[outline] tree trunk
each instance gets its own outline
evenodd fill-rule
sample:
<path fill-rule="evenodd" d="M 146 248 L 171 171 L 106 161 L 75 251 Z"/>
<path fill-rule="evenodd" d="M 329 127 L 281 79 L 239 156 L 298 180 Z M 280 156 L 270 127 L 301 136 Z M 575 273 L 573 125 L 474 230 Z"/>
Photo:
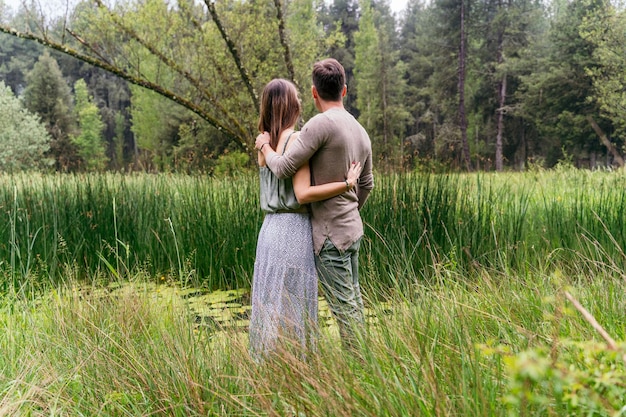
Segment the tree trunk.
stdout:
<path fill-rule="evenodd" d="M 291 51 L 286 36 L 285 26 L 285 22 L 281 0 L 275 0 L 274 2 L 276 7 L 277 17 L 279 27 L 278 28 L 280 41 L 284 51 L 284 57 L 289 76 L 292 82 L 298 87 L 297 81 L 295 75 L 295 71 L 291 55 Z"/>
<path fill-rule="evenodd" d="M 519 155 L 518 160 L 518 171 L 524 171 L 526 168 L 527 150 L 526 131 L 522 127 L 521 132 L 520 142 L 518 146 L 518 151 Z"/>
<path fill-rule="evenodd" d="M 390 144 L 391 140 L 389 132 L 390 130 L 389 124 L 388 105 L 387 100 L 388 96 L 386 79 L 387 77 L 387 69 L 384 53 L 381 62 L 381 71 L 380 75 L 381 79 L 381 102 L 382 110 L 383 138 L 384 148 L 387 155 L 386 162 L 388 168 L 392 168 L 394 166 L 393 153 L 394 155 L 393 149 Z"/>
<path fill-rule="evenodd" d="M 471 172 L 471 165 L 469 147 L 467 136 L 467 122 L 465 108 L 465 82 L 466 46 L 465 19 L 465 0 L 461 0 L 460 17 L 460 36 L 459 59 L 458 78 L 459 100 L 459 122 L 461 133 L 461 142 L 462 150 L 461 154 L 462 162 L 467 170 Z"/>
<path fill-rule="evenodd" d="M 617 163 L 620 168 L 624 168 L 624 158 L 620 154 L 616 147 L 610 141 L 606 134 L 595 121 L 592 116 L 587 116 L 587 119 L 596 133 L 599 137 L 602 143 L 613 157 L 615 163 Z"/>
<path fill-rule="evenodd" d="M 504 119 L 504 109 L 506 97 L 506 88 L 507 82 L 505 74 L 500 82 L 498 95 L 500 96 L 498 98 L 499 103 L 499 107 L 497 111 L 497 131 L 496 142 L 495 157 L 496 171 L 501 172 L 503 169 L 503 141 Z"/>
<path fill-rule="evenodd" d="M 497 121 L 497 131 L 496 140 L 495 159 L 496 171 L 500 173 L 503 169 L 503 141 L 504 119 L 504 110 L 506 98 L 506 92 L 507 82 L 506 75 L 504 72 L 498 84 L 498 98 Z M 504 37 L 503 30 L 501 27 L 498 31 L 497 42 L 498 40 L 496 61 L 498 66 L 497 71 L 501 69 L 502 64 L 504 61 L 504 54 L 503 49 Z M 503 7 L 500 1 L 497 8 L 501 11 Z"/>

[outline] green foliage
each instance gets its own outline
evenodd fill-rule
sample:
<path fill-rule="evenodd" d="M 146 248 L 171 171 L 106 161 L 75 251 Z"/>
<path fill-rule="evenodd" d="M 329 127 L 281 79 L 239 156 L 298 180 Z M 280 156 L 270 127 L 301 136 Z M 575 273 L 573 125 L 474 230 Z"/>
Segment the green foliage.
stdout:
<path fill-rule="evenodd" d="M 589 98 L 595 95 L 587 69 L 595 67 L 597 63 L 594 57 L 594 44 L 580 35 L 581 26 L 590 15 L 603 14 L 606 1 L 585 1 L 564 4 L 555 15 L 553 24 L 545 35 L 538 37 L 527 49 L 523 50 L 526 61 L 534 63 L 521 78 L 522 83 L 518 92 L 520 96 L 521 108 L 525 116 L 533 122 L 543 139 L 538 144 L 550 167 L 561 158 L 560 151 L 565 147 L 570 154 L 582 155 L 605 152 L 596 134 L 587 120 L 587 116 L 597 117 L 600 113 L 597 103 Z M 605 129 L 611 126 L 601 123 Z"/>
<path fill-rule="evenodd" d="M 380 102 L 382 98 L 380 95 L 379 74 L 382 59 L 378 39 L 378 31 L 374 24 L 374 13 L 369 1 L 363 1 L 361 4 L 362 14 L 359 20 L 359 30 L 354 34 L 355 52 L 355 63 L 354 74 L 356 83 L 356 87 L 359 93 L 356 102 L 356 106 L 360 113 L 359 117 L 359 121 L 367 131 L 373 132 L 380 118 L 382 118 Z"/>
<path fill-rule="evenodd" d="M 14 96 L 10 88 L 0 81 L 0 170 L 8 172 L 49 169 L 54 164 L 54 160 L 45 156 L 49 149 L 51 139 L 48 133 L 37 117 L 24 108 L 20 100 Z"/>
<path fill-rule="evenodd" d="M 127 113 L 131 98 L 125 81 L 102 75 L 103 71 L 66 56 L 55 55 L 70 84 L 84 78 L 105 123 L 104 133 L 114 169 L 144 169 L 148 171 L 209 171 L 226 148 L 247 152 L 256 131 L 259 92 L 271 77 L 293 77 L 303 98 L 304 121 L 316 112 L 309 95 L 311 63 L 328 55 L 338 59 L 347 71 L 348 94 L 344 101 L 346 108 L 363 122 L 373 140 L 378 167 L 384 171 L 433 165 L 448 168 L 459 166 L 460 145 L 458 77 L 461 3 L 467 7 L 466 33 L 468 42 L 465 92 L 470 152 L 480 170 L 491 170 L 497 148 L 497 162 L 522 170 L 529 162 L 541 160 L 549 168 L 562 159 L 561 150 L 565 149 L 578 167 L 606 165 L 608 142 L 616 146 L 611 155 L 620 163 L 626 125 L 623 119 L 623 13 L 605 0 L 542 3 L 526 0 L 502 1 L 409 0 L 404 14 L 397 18 L 389 12 L 388 1 L 332 0 L 295 0 L 272 2 L 226 0 L 217 2 L 178 1 L 152 0 L 147 1 L 119 0 L 110 8 L 86 2 L 78 2 L 67 22 L 42 16 L 35 2 L 26 2 L 20 12 L 2 27 L 6 33 L 11 26 L 57 44 L 59 52 L 74 49 L 134 83 L 132 116 Z M 3 33 L 0 45 L 0 76 L 18 95 L 28 86 L 24 76 L 41 50 L 37 44 Z M 56 117 L 36 111 L 29 93 L 25 97 L 29 109 L 41 115 L 54 139 L 51 153 L 57 157 L 59 171 L 74 170 L 79 159 L 68 138 L 73 133 L 75 121 L 62 120 L 70 114 L 71 104 L 63 97 Z M 123 114 L 127 123 L 123 135 L 116 131 L 116 114 Z M 600 143 L 597 132 L 602 130 L 608 139 Z M 504 114 L 503 130 L 498 123 L 498 115 Z M 68 36 L 65 27 L 71 27 L 76 37 Z M 145 94 L 144 86 L 160 98 Z M 499 89 L 506 81 L 506 92 Z M 598 122 L 599 130 L 588 119 Z"/>
<path fill-rule="evenodd" d="M 626 83 L 626 60 L 625 56 L 626 34 L 626 12 L 617 9 L 610 4 L 600 13 L 595 13 L 585 16 L 580 26 L 581 37 L 594 45 L 592 65 L 586 67 L 587 74 L 592 78 L 594 95 L 587 98 L 598 104 L 602 115 L 611 121 L 616 130 L 616 134 L 620 139 L 619 144 L 623 146 L 623 139 L 626 134 L 626 120 L 623 115 L 626 110 L 626 95 L 623 90 Z"/>
<path fill-rule="evenodd" d="M 171 164 L 170 154 L 173 145 L 176 141 L 176 132 L 178 128 L 178 119 L 184 111 L 180 106 L 173 106 L 171 102 L 150 91 L 133 86 L 131 87 L 132 95 L 130 113 L 133 121 L 132 128 L 137 146 L 142 154 L 139 161 L 143 169 L 150 171 L 168 171 Z"/>
<path fill-rule="evenodd" d="M 592 328 L 605 327 L 622 339 L 625 334 L 615 320 L 621 320 L 622 314 L 606 313 L 622 302 L 623 294 L 604 293 L 600 286 L 612 287 L 614 281 L 604 276 L 601 283 L 584 282 L 579 285 L 573 283 L 557 270 L 550 278 L 553 284 L 561 287 L 553 294 L 544 293 L 542 301 L 546 332 L 552 333 L 545 343 L 539 343 L 519 349 L 514 346 L 499 344 L 494 340 L 480 347 L 485 355 L 501 357 L 506 367 L 505 371 L 508 376 L 507 392 L 502 399 L 511 416 L 543 414 L 550 412 L 559 415 L 621 416 L 624 412 L 624 396 L 626 392 L 626 344 L 614 342 L 611 336 L 602 328 L 610 342 L 599 342 L 600 336 L 591 334 Z M 583 298 L 579 303 L 568 291 L 574 291 Z M 575 310 L 570 302 L 578 303 Z M 581 315 L 580 309 L 584 309 L 585 316 Z"/>
<path fill-rule="evenodd" d="M 605 344 L 594 341 L 577 342 L 570 340 L 560 340 L 561 349 L 555 353 L 544 347 L 521 352 L 514 355 L 506 355 L 507 372 L 511 378 L 505 400 L 510 409 L 510 415 L 519 415 L 529 410 L 540 410 L 544 412 L 556 406 L 557 415 L 566 415 L 620 416 L 625 412 L 623 400 L 626 393 L 626 387 L 624 379 L 624 363 L 626 351 L 623 347 L 616 351 L 607 348 Z"/>
<path fill-rule="evenodd" d="M 73 108 L 71 92 L 56 61 L 46 49 L 27 76 L 27 85 L 23 95 L 24 104 L 28 110 L 38 115 L 41 119 L 52 138 L 50 153 L 56 162 L 56 169 L 60 171 L 68 171 L 75 170 L 78 165 L 78 159 L 75 148 L 68 137 L 74 133 L 76 125 L 73 115 Z"/>
<path fill-rule="evenodd" d="M 221 155 L 229 149 L 229 142 L 228 138 L 202 120 L 192 116 L 187 119 L 179 126 L 178 135 L 180 139 L 174 150 L 173 156 L 174 160 L 174 169 L 178 172 L 185 172 L 189 173 L 198 172 L 210 172 L 216 163 L 216 155 Z"/>
<path fill-rule="evenodd" d="M 245 174 L 250 172 L 249 168 L 250 160 L 249 155 L 238 151 L 226 152 L 219 157 L 213 172 L 214 175 L 219 178 Z"/>
<path fill-rule="evenodd" d="M 37 59 L 42 53 L 42 47 L 38 44 L 14 37 L 4 33 L 0 33 L 0 80 L 3 80 L 5 84 L 11 88 L 16 95 L 21 94 L 26 86 L 26 75 L 32 68 Z"/>
<path fill-rule="evenodd" d="M 438 164 L 441 159 L 436 159 L 435 140 L 439 132 L 441 94 L 432 94 L 436 90 L 433 85 L 434 75 L 440 68 L 435 71 L 435 57 L 437 53 L 432 42 L 434 26 L 427 23 L 433 19 L 434 9 L 426 6 L 419 0 L 409 0 L 407 10 L 400 29 L 400 45 L 401 60 L 406 66 L 405 80 L 407 85 L 405 94 L 406 106 L 409 116 L 407 123 L 406 137 L 403 144 L 404 148 L 404 164 L 409 169 L 426 164 Z"/>
<path fill-rule="evenodd" d="M 348 89 L 346 97 L 344 99 L 344 105 L 349 112 L 357 116 L 359 111 L 356 108 L 356 99 L 357 95 L 354 76 L 355 56 L 355 49 L 354 34 L 358 31 L 359 23 L 359 0 L 333 0 L 326 8 L 326 1 L 319 17 L 325 29 L 326 37 L 326 45 L 327 49 L 324 55 L 337 59 L 345 67 Z"/>
<path fill-rule="evenodd" d="M 290 77 L 291 69 L 303 95 L 309 96 L 311 62 L 320 56 L 322 33 L 313 3 L 307 0 L 286 2 L 281 8 L 283 21 L 279 22 L 277 9 L 273 2 L 248 2 L 228 1 L 215 3 L 215 19 L 204 4 L 182 0 L 175 9 L 162 0 L 144 2 L 120 2 L 111 10 L 81 6 L 74 29 L 103 48 L 98 54 L 106 53 L 110 62 L 123 68 L 140 63 L 136 69 L 137 77 L 159 86 L 163 90 L 178 95 L 187 107 L 176 105 L 156 93 L 134 86 L 132 101 L 132 127 L 140 155 L 138 165 L 147 170 L 156 171 L 205 169 L 211 164 L 201 159 L 215 158 L 230 146 L 244 151 L 249 147 L 258 118 L 258 92 L 273 77 Z M 289 46 L 290 61 L 278 37 L 280 22 L 284 28 L 285 40 Z M 310 103 L 307 107 L 307 116 L 314 114 Z M 201 157 L 198 164 L 191 157 Z M 191 133 L 189 127 L 199 130 Z"/>
<path fill-rule="evenodd" d="M 497 170 L 506 158 L 512 163 L 527 151 L 522 143 L 534 139 L 524 127 L 524 121 L 516 111 L 519 105 L 515 100 L 515 95 L 510 93 L 519 90 L 520 75 L 524 74 L 522 52 L 532 43 L 533 37 L 538 31 L 538 27 L 545 22 L 540 3 L 526 0 L 519 0 L 508 2 L 485 0 L 473 4 L 470 49 L 469 71 L 466 86 L 469 100 L 470 122 L 471 152 L 477 166 L 483 169 L 488 169 L 495 163 Z M 502 153 L 499 160 L 494 160 L 499 136 Z M 498 123 L 502 113 L 502 124 Z"/>
<path fill-rule="evenodd" d="M 399 56 L 396 51 L 394 31 L 389 29 L 395 24 L 387 9 L 380 10 L 373 7 L 369 1 L 362 1 L 361 6 L 361 16 L 359 22 L 359 29 L 354 35 L 355 54 L 354 75 L 357 92 L 356 107 L 359 112 L 359 121 L 370 134 L 376 166 L 383 170 L 400 167 L 402 158 L 401 139 L 403 129 L 399 128 L 408 118 L 408 113 L 404 105 L 403 95 L 406 87 L 403 77 L 406 66 L 399 62 Z"/>
<path fill-rule="evenodd" d="M 74 84 L 73 80 L 77 81 L 81 79 L 85 81 L 92 103 L 97 106 L 99 116 L 103 124 L 102 130 L 100 134 L 103 145 L 112 159 L 107 166 L 113 169 L 123 169 L 133 162 L 135 145 L 134 138 L 130 129 L 131 124 L 129 111 L 130 103 L 130 90 L 126 82 L 105 72 L 82 63 L 70 57 L 65 57 L 65 62 L 58 61 L 65 68 L 72 68 L 68 82 Z"/>
<path fill-rule="evenodd" d="M 287 7 L 286 27 L 296 75 L 295 83 L 299 88 L 303 109 L 303 117 L 305 121 L 317 113 L 313 102 L 310 98 L 310 91 L 312 63 L 319 59 L 323 53 L 324 31 L 316 9 L 316 1 L 306 0 L 294 0 L 285 3 Z"/>
<path fill-rule="evenodd" d="M 113 162 L 115 167 L 119 170 L 124 166 L 124 135 L 126 128 L 126 120 L 124 116 L 121 112 L 117 112 L 114 117 L 115 125 L 115 134 L 113 142 Z"/>
<path fill-rule="evenodd" d="M 78 154 L 82 159 L 87 171 L 102 171 L 106 166 L 108 159 L 102 136 L 102 132 L 104 125 L 101 119 L 98 107 L 93 103 L 93 99 L 89 94 L 85 81 L 81 79 L 76 82 L 74 87 L 75 91 L 75 109 L 78 119 L 79 134 L 71 139 L 78 149 Z"/>
<path fill-rule="evenodd" d="M 118 15 L 111 16 L 99 9 L 80 7 L 75 24 L 75 30 L 99 39 L 101 45 L 114 43 L 117 30 L 123 38 L 132 32 L 133 42 L 119 41 L 125 47 L 121 54 L 137 55 L 141 61 L 141 73 L 150 79 L 157 79 L 159 84 L 167 88 L 180 88 L 184 96 L 198 97 L 199 102 L 215 111 L 225 124 L 230 124 L 248 142 L 257 120 L 257 108 L 251 105 L 250 99 L 220 35 L 204 7 L 181 1 L 181 9 L 170 9 L 160 0 L 143 4 L 119 4 Z M 201 126 L 199 135 L 192 134 L 184 125 L 201 125 L 168 101 L 151 96 L 139 87 L 133 90 L 132 126 L 141 156 L 138 164 L 148 170 L 168 170 L 182 162 L 183 169 L 206 169 L 211 163 L 196 163 L 195 158 L 216 158 L 228 145 L 227 129 L 211 131 Z M 227 32 L 236 42 L 236 47 L 245 50 L 243 67 L 255 74 L 255 87 L 259 90 L 272 77 L 287 76 L 286 67 L 280 65 L 284 54 L 278 47 L 276 11 L 272 3 L 220 2 L 217 6 L 217 12 Z M 311 63 L 320 56 L 322 34 L 313 2 L 295 1 L 286 4 L 283 11 L 285 19 L 287 40 L 290 46 L 297 82 L 302 90 L 303 97 L 308 97 Z M 214 85 L 198 85 L 191 82 L 207 77 L 218 80 Z M 306 116 L 310 117 L 315 111 L 310 100 L 306 100 Z M 174 61 L 186 63 L 182 71 L 177 71 Z M 107 25 L 116 26 L 116 31 L 107 30 Z M 127 11 L 120 18 L 122 8 Z"/>

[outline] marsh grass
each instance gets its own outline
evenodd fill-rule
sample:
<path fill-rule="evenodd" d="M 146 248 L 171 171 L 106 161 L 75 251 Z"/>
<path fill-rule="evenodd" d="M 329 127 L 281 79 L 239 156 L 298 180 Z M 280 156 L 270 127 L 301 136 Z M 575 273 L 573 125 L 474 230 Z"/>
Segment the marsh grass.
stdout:
<path fill-rule="evenodd" d="M 82 272 L 84 276 L 118 271 L 122 274 L 137 269 L 147 270 L 154 276 L 166 274 L 185 284 L 204 284 L 213 288 L 239 287 L 249 284 L 249 273 L 255 250 L 258 228 L 262 219 L 258 204 L 258 185 L 253 179 L 230 179 L 216 180 L 205 177 L 166 175 L 53 175 L 22 174 L 13 176 L 3 175 L 0 179 L 0 209 L 7 220 L 0 227 L 0 259 L 11 259 L 10 265 L 4 265 L 17 282 L 31 274 L 62 280 L 68 269 Z"/>
<path fill-rule="evenodd" d="M 527 352 L 545 352 L 545 369 L 558 358 L 568 367 L 597 366 L 597 362 L 584 363 L 572 342 L 600 341 L 592 328 L 563 298 L 563 289 L 572 292 L 618 340 L 624 340 L 626 285 L 620 274 L 605 270 L 595 261 L 580 259 L 577 277 L 534 270 L 524 276 L 505 275 L 494 270 L 485 270 L 474 280 L 449 277 L 456 272 L 443 270 L 429 282 L 384 290 L 365 287 L 371 318 L 356 353 L 343 351 L 334 327 L 321 327 L 317 351 L 306 358 L 286 349 L 259 363 L 248 356 L 247 333 L 233 328 L 197 322 L 182 291 L 165 291 L 169 287 L 150 284 L 146 276 L 135 276 L 129 281 L 103 287 L 98 284 L 52 288 L 35 299 L 12 293 L 2 298 L 0 309 L 0 408 L 5 415 L 25 416 L 64 415 L 261 416 L 411 416 L 583 415 L 591 407 L 573 406 L 564 395 L 577 392 L 564 384 L 559 395 L 549 379 L 540 380 L 521 394 L 515 384 L 534 362 L 519 363 Z M 623 395 L 623 363 L 613 362 L 622 373 L 616 377 Z M 595 415 L 612 415 L 600 407 Z"/>
<path fill-rule="evenodd" d="M 211 289 L 248 287 L 250 283 L 258 233 L 263 217 L 258 205 L 258 181 L 255 176 L 218 179 L 201 176 L 133 174 L 55 175 L 19 174 L 0 176 L 0 209 L 6 221 L 0 225 L 0 286 L 17 285 L 37 286 L 34 278 L 60 282 L 70 275 L 107 277 L 142 270 L 155 277 L 164 275 L 182 285 L 204 286 Z M 578 254 L 624 270 L 626 259 L 622 250 L 626 245 L 626 225 L 623 221 L 626 198 L 623 173 L 563 170 L 502 174 L 439 175 L 411 174 L 377 176 L 376 188 L 362 212 L 365 228 L 363 265 L 365 273 L 384 286 L 394 285 L 416 275 L 422 280 L 429 280 L 443 268 L 463 276 L 478 275 L 485 267 L 520 275 L 529 267 L 544 269 L 546 262 L 562 260 L 564 265 L 575 265 L 574 259 Z"/>
<path fill-rule="evenodd" d="M 174 296 L 172 292 L 162 293 L 135 281 L 114 292 L 98 287 L 67 288 L 50 292 L 35 300 L 20 300 L 2 308 L 2 351 L 8 353 L 0 361 L 2 395 L 0 405 L 12 415 L 205 415 L 213 413 L 225 415 L 224 392 L 237 385 L 237 381 L 228 377 L 237 373 L 232 367 L 241 362 L 233 356 L 240 350 L 236 333 L 225 344 L 216 328 L 196 327 L 182 298 Z"/>
<path fill-rule="evenodd" d="M 619 415 L 619 402 L 626 394 L 622 342 L 617 350 L 611 350 L 564 297 L 564 291 L 574 295 L 618 342 L 625 339 L 626 275 L 624 269 L 623 174 L 562 171 L 505 175 L 383 176 L 363 212 L 367 230 L 361 253 L 362 274 L 370 321 L 357 352 L 343 352 L 334 326 L 321 326 L 317 352 L 306 358 L 287 350 L 259 363 L 249 358 L 246 332 L 239 327 L 197 318 L 207 299 L 188 295 L 196 289 L 203 294 L 210 288 L 248 288 L 261 214 L 257 210 L 255 179 L 214 180 L 177 176 L 4 176 L 0 190 L 0 206 L 7 221 L 0 226 L 0 415 L 31 416 L 123 415 L 130 416 L 414 416 Z"/>
<path fill-rule="evenodd" d="M 626 193 L 624 173 L 594 172 L 561 170 L 510 174 L 430 175 L 408 174 L 378 178 L 377 187 L 362 212 L 366 227 L 366 268 L 377 281 L 392 284 L 405 278 L 393 275 L 400 270 L 415 270 L 423 280 L 428 280 L 442 268 L 466 277 L 479 275 L 486 268 L 522 275 L 530 267 L 542 270 L 560 263 L 561 268 L 575 268 L 577 257 L 581 256 L 623 269 L 626 261 L 622 248 L 626 247 L 626 225 L 623 221 Z"/>

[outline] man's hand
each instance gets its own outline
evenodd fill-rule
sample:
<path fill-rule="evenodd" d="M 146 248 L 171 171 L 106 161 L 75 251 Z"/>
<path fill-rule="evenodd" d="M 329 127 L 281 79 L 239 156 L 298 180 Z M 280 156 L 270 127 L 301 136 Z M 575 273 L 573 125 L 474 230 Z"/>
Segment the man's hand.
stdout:
<path fill-rule="evenodd" d="M 264 132 L 259 134 L 256 138 L 255 143 L 255 149 L 261 151 L 264 149 L 262 149 L 266 143 L 269 147 L 270 140 L 270 136 L 268 132 Z"/>

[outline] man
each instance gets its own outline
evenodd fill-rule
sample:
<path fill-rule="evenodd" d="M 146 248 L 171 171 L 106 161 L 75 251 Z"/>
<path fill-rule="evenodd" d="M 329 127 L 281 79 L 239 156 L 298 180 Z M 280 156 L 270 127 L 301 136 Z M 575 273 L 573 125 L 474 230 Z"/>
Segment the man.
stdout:
<path fill-rule="evenodd" d="M 357 186 L 351 188 L 346 181 L 346 192 L 338 196 L 310 205 L 314 248 L 318 275 L 324 291 L 324 295 L 334 316 L 337 320 L 343 344 L 349 348 L 355 347 L 356 331 L 364 322 L 363 304 L 358 277 L 358 257 L 360 242 L 363 235 L 363 226 L 359 211 L 367 199 L 374 185 L 371 144 L 368 134 L 352 115 L 345 110 L 343 100 L 347 90 L 344 67 L 336 59 L 326 59 L 314 64 L 312 75 L 312 93 L 316 108 L 321 112 L 304 125 L 299 137 L 283 155 L 278 155 L 268 146 L 262 146 L 268 142 L 267 134 L 260 134 L 256 140 L 255 147 L 264 153 L 266 164 L 279 178 L 291 177 L 298 168 L 309 161 L 312 185 L 345 180 L 345 176 L 352 163 L 359 162 L 363 168 Z"/>

